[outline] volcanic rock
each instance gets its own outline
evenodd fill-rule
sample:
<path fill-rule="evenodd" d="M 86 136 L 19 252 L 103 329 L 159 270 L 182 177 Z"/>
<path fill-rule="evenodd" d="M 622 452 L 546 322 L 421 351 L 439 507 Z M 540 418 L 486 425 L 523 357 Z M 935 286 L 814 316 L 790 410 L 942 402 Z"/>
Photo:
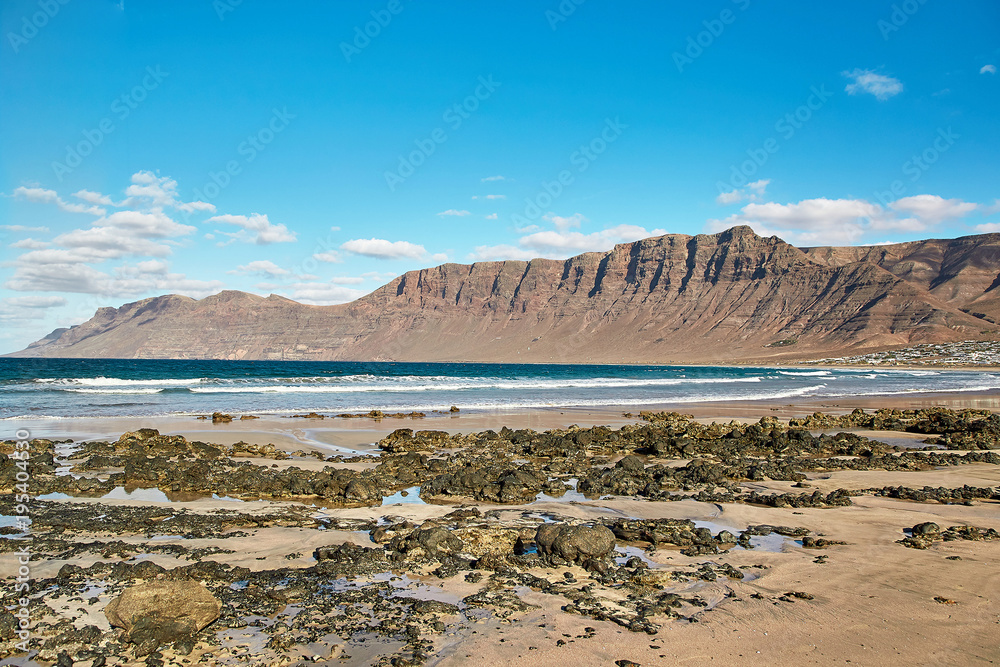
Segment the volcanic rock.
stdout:
<path fill-rule="evenodd" d="M 128 640 L 136 645 L 136 655 L 141 656 L 153 652 L 161 645 L 188 638 L 218 618 L 222 604 L 202 585 L 192 580 L 184 581 L 157 580 L 147 582 L 129 588 L 105 607 L 105 615 L 112 626 L 121 627 L 126 630 Z"/>

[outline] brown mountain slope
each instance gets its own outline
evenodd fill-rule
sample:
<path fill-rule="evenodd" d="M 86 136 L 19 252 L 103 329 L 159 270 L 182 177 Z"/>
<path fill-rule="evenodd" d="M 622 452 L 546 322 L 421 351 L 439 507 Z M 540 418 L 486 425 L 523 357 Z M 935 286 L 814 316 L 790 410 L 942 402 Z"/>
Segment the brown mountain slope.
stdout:
<path fill-rule="evenodd" d="M 954 307 L 973 313 L 994 323 L 1000 323 L 1000 234 L 984 234 L 948 240 L 928 240 L 874 247 L 815 248 L 804 249 L 807 256 L 817 262 L 831 266 L 860 261 L 867 261 L 886 269 L 898 277 L 929 291 L 932 295 Z"/>
<path fill-rule="evenodd" d="M 587 253 L 564 261 L 544 260 L 450 264 L 408 273 L 349 305 L 307 306 L 273 295 L 267 298 L 229 291 L 199 301 L 174 295 L 99 310 L 91 321 L 39 341 L 18 355 L 78 357 L 387 360 L 433 361 L 614 362 L 734 362 L 817 356 L 925 342 L 961 340 L 1000 334 L 1000 327 L 959 310 L 987 298 L 995 288 L 984 279 L 1000 235 L 945 241 L 874 248 L 819 248 L 802 251 L 775 237 L 763 239 L 744 226 L 713 235 L 670 235 L 619 245 L 608 253 Z M 914 257 L 930 256 L 919 265 Z"/>

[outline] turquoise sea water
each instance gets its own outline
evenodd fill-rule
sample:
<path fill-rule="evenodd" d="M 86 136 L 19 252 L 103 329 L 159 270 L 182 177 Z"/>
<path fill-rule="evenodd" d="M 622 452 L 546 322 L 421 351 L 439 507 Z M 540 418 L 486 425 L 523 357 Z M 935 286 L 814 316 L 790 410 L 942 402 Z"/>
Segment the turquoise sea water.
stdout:
<path fill-rule="evenodd" d="M 956 371 L 948 370 L 847 369 L 669 366 L 476 364 L 152 360 L 0 359 L 0 419 L 198 414 L 215 411 L 267 414 L 313 411 L 331 413 L 377 410 L 396 411 L 447 409 L 453 405 L 470 410 L 617 405 L 638 406 L 654 404 L 785 398 L 890 395 L 926 392 L 1000 391 L 1000 373 L 993 370 Z"/>

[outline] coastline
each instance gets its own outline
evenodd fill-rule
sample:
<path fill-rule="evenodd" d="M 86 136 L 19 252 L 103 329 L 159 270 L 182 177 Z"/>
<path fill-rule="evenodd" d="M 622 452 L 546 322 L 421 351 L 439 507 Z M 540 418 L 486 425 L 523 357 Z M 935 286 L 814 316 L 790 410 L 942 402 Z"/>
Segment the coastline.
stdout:
<path fill-rule="evenodd" d="M 784 419 L 804 417 L 818 411 L 840 416 L 858 408 L 870 411 L 882 408 L 921 409 L 936 407 L 1000 411 L 1000 391 L 971 391 L 967 392 L 935 392 L 853 397 L 743 400 L 691 403 L 684 402 L 598 407 L 552 407 L 460 411 L 456 413 L 429 413 L 423 418 L 388 417 L 378 420 L 365 417 L 313 419 L 278 415 L 262 415 L 255 419 L 240 420 L 240 416 L 257 416 L 249 406 L 245 412 L 233 413 L 233 422 L 213 424 L 210 419 L 199 419 L 194 415 L 163 415 L 116 417 L 14 418 L 0 420 L 12 432 L 19 428 L 27 428 L 35 438 L 90 440 L 102 438 L 115 439 L 123 433 L 144 428 L 155 428 L 162 433 L 230 445 L 242 439 L 251 444 L 265 444 L 270 434 L 284 438 L 289 446 L 316 447 L 315 439 L 304 434 L 310 430 L 332 435 L 320 442 L 338 447 L 352 448 L 377 441 L 397 428 L 432 429 L 456 433 L 467 433 L 505 427 L 544 430 L 574 425 L 585 427 L 604 425 L 615 427 L 637 422 L 640 411 L 671 411 L 692 415 L 699 421 L 756 421 L 765 415 Z"/>
<path fill-rule="evenodd" d="M 723 551 L 721 555 L 684 555 L 676 548 L 645 549 L 619 542 L 621 553 L 643 558 L 652 571 L 685 571 L 723 563 L 747 574 L 742 581 L 724 577 L 675 583 L 671 589 L 706 604 L 704 611 L 685 609 L 685 619 L 667 619 L 655 635 L 630 631 L 613 622 L 563 612 L 567 599 L 524 586 L 512 588 L 527 607 L 516 613 L 446 625 L 445 634 L 431 635 L 434 649 L 425 665 L 468 665 L 469 656 L 496 665 L 551 664 L 607 665 L 623 659 L 639 664 L 783 664 L 853 662 L 862 664 L 1000 662 L 995 606 L 1000 600 L 1000 576 L 993 571 L 1000 541 L 942 541 L 920 551 L 899 545 L 909 527 L 922 522 L 1000 530 L 997 501 L 938 504 L 861 494 L 847 507 L 776 507 L 692 500 L 665 503 L 627 495 L 589 499 L 570 494 L 523 504 L 499 504 L 468 499 L 426 503 L 413 496 L 399 504 L 348 508 L 307 499 L 229 501 L 204 497 L 166 502 L 161 500 L 89 498 L 48 501 L 44 505 L 113 511 L 180 511 L 207 519 L 220 512 L 266 517 L 274 513 L 300 512 L 297 521 L 266 519 L 254 529 L 196 537 L 165 534 L 150 543 L 149 533 L 122 534 L 98 526 L 80 538 L 117 541 L 138 553 L 132 562 L 148 561 L 167 570 L 191 564 L 181 556 L 148 548 L 229 549 L 208 559 L 257 572 L 295 573 L 316 565 L 315 550 L 342 544 L 373 548 L 369 534 L 348 526 L 400 522 L 426 526 L 444 522 L 458 508 L 494 517 L 502 526 L 519 525 L 529 517 L 543 516 L 553 521 L 598 522 L 618 518 L 640 521 L 668 519 L 697 521 L 713 530 L 741 531 L 756 525 L 800 527 L 837 545 L 820 550 L 803 548 L 801 541 L 781 536 L 768 548 Z M 337 468 L 365 471 L 386 455 L 375 444 L 396 429 L 441 430 L 453 435 L 508 428 L 552 429 L 639 424 L 638 411 L 672 411 L 693 415 L 698 423 L 753 423 L 764 417 L 805 417 L 817 411 L 839 416 L 855 409 L 948 407 L 1000 411 L 1000 391 L 853 397 L 633 405 L 614 408 L 547 408 L 532 410 L 481 410 L 407 418 L 315 419 L 267 416 L 216 424 L 190 416 L 9 420 L 10 425 L 27 426 L 33 437 L 114 440 L 124 432 L 145 428 L 225 447 L 242 442 L 304 453 L 284 460 L 239 459 L 262 468 L 319 470 L 329 464 L 308 455 L 366 457 L 361 461 L 332 463 Z M 806 474 L 807 492 L 862 491 L 876 487 L 1000 487 L 1000 464 L 971 463 L 916 470 L 833 470 Z M 397 596 L 459 601 L 480 589 L 464 577 L 439 578 L 428 569 L 390 570 L 403 580 L 387 589 Z M 369 665 L 379 645 L 338 641 L 321 649 L 328 664 Z M 93 606 L 71 606 L 76 589 L 52 592 L 52 609 L 66 602 L 78 621 L 112 632 L 101 610 L 110 597 Z M 34 565 L 33 576 L 51 579 L 67 564 L 85 567 L 108 560 L 82 552 L 67 558 L 51 558 Z M 741 483 L 741 488 L 761 493 L 803 494 L 795 483 L 765 478 Z M 241 660 L 241 631 L 218 629 L 227 659 Z M 589 581 L 591 575 L 576 563 L 556 569 L 558 580 Z M 920 447 L 923 435 L 830 428 L 825 432 L 852 431 L 877 440 L 908 435 Z M 213 653 L 196 653 L 188 658 L 218 665 Z M 308 516 L 321 516 L 332 528 L 319 530 Z M 14 576 L 6 558 L 0 576 Z M 108 665 L 139 665 L 139 661 L 108 661 Z"/>

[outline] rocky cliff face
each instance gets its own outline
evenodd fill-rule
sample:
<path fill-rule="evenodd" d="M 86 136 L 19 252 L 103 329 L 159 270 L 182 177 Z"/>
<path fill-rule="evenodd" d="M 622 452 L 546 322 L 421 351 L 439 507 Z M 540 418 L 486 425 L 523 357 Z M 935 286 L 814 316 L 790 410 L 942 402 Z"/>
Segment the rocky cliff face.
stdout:
<path fill-rule="evenodd" d="M 70 357 L 565 362 L 733 362 L 816 356 L 924 342 L 964 340 L 1000 335 L 1000 234 L 874 247 L 797 249 L 776 237 L 761 238 L 744 226 L 713 235 L 668 235 L 620 245 L 606 253 L 587 253 L 570 259 L 447 264 L 406 274 L 353 303 L 337 306 L 306 306 L 275 295 L 265 298 L 230 290 L 199 301 L 173 294 L 101 310 L 88 322 L 42 339 L 19 354 Z"/>

